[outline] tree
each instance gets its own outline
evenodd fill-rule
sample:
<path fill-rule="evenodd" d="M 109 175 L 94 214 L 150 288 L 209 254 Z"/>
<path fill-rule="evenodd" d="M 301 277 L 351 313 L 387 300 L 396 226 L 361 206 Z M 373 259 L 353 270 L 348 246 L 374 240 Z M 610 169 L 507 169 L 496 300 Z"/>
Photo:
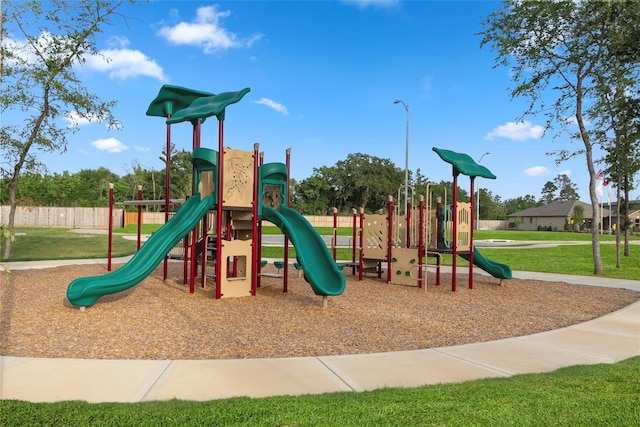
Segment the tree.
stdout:
<path fill-rule="evenodd" d="M 539 113 L 547 116 L 547 129 L 558 126 L 557 136 L 563 130 L 568 132 L 571 137 L 581 142 L 583 148 L 576 150 L 561 149 L 555 152 L 557 163 L 578 155 L 584 155 L 590 178 L 589 191 L 594 223 L 598 223 L 599 217 L 593 149 L 597 143 L 587 126 L 597 118 L 589 107 L 599 96 L 599 77 L 609 75 L 618 64 L 612 65 L 609 51 L 613 44 L 611 35 L 617 32 L 626 33 L 625 28 L 631 23 L 635 29 L 640 18 L 639 2 L 563 1 L 528 1 L 510 0 L 504 2 L 501 8 L 489 16 L 484 23 L 481 46 L 490 45 L 497 53 L 495 66 L 509 66 L 515 87 L 510 90 L 512 98 L 521 97 L 529 99 L 529 105 L 522 116 Z M 597 227 L 592 227 L 592 252 L 595 276 L 604 274 Z M 609 13 L 605 4 L 616 8 L 616 13 Z M 637 67 L 637 56 L 633 56 L 630 62 Z"/>
<path fill-rule="evenodd" d="M 558 190 L 558 188 L 554 181 L 547 181 L 544 185 L 541 191 L 541 197 L 540 202 L 545 203 L 543 204 L 548 204 L 556 200 L 556 193 Z"/>
<path fill-rule="evenodd" d="M 370 212 L 386 208 L 389 194 L 396 198 L 399 187 L 404 181 L 404 172 L 398 168 L 388 159 L 384 159 L 360 153 L 351 153 L 345 160 L 339 161 L 333 166 L 327 167 L 314 168 L 312 176 L 303 180 L 297 185 L 295 202 L 292 206 L 302 212 L 309 214 L 327 214 L 333 206 L 342 214 L 350 214 L 352 209 L 364 208 Z"/>
<path fill-rule="evenodd" d="M 0 75 L 2 87 L 0 94 L 0 115 L 4 116 L 0 128 L 3 156 L 9 165 L 9 188 L 10 210 L 8 225 L 9 230 L 13 230 L 15 222 L 16 194 L 18 181 L 23 170 L 35 170 L 42 167 L 36 156 L 38 150 L 53 152 L 67 150 L 67 135 L 78 130 L 77 120 L 69 126 L 61 124 L 60 118 L 72 117 L 93 121 L 105 122 L 112 128 L 119 125 L 111 111 L 116 102 L 105 102 L 82 85 L 73 68 L 84 62 L 89 55 L 99 55 L 95 43 L 97 34 L 116 17 L 124 17 L 116 11 L 123 1 L 99 0 L 77 2 L 72 0 L 20 1 L 4 1 L 4 10 L 0 30 L 2 43 L 0 47 Z M 11 239 L 5 239 L 3 258 L 10 256 Z"/>
<path fill-rule="evenodd" d="M 505 200 L 504 205 L 505 213 L 505 217 L 510 214 L 524 210 L 530 208 L 539 206 L 541 202 L 537 202 L 533 195 L 527 195 Z"/>
<path fill-rule="evenodd" d="M 558 187 L 559 191 L 557 199 L 561 201 L 579 200 L 578 189 L 575 183 L 572 182 L 568 175 L 564 174 L 559 174 L 555 179 L 556 186 Z"/>
<path fill-rule="evenodd" d="M 170 177 L 171 181 L 170 186 L 170 197 L 179 199 L 184 198 L 191 194 L 192 180 L 192 153 L 183 149 L 179 151 L 176 151 L 175 144 L 171 143 L 171 150 L 170 157 L 171 161 L 170 170 Z M 166 163 L 166 147 L 163 147 L 161 156 L 159 158 L 161 161 Z M 165 186 L 163 180 L 162 186 L 163 190 Z M 164 178 L 165 172 L 160 175 Z"/>

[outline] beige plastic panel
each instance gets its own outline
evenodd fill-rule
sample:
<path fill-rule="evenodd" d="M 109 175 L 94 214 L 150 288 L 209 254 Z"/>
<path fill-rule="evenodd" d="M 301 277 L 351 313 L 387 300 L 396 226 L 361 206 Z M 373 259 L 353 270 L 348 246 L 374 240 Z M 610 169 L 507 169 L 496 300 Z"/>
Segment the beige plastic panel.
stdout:
<path fill-rule="evenodd" d="M 418 277 L 418 251 L 414 248 L 392 248 L 391 279 L 391 284 L 407 285 L 418 286 L 418 282 L 416 278 Z"/>
<path fill-rule="evenodd" d="M 221 287 L 222 298 L 251 296 L 251 275 L 252 271 L 251 254 L 251 248 L 252 240 L 234 240 L 232 241 L 224 241 L 222 249 L 222 258 L 220 285 Z M 227 277 L 229 269 L 233 269 L 233 263 L 226 262 L 230 259 L 236 262 L 235 268 L 237 273 L 237 277 Z"/>
<path fill-rule="evenodd" d="M 224 155 L 223 183 L 222 187 L 224 204 L 225 207 L 251 207 L 253 197 L 254 177 L 253 164 L 254 166 L 253 152 L 249 151 L 237 150 L 225 148 Z"/>
<path fill-rule="evenodd" d="M 457 251 L 470 251 L 471 216 L 471 207 L 470 203 L 458 203 L 457 216 L 458 220 L 457 225 Z"/>
<path fill-rule="evenodd" d="M 363 232 L 363 254 L 365 259 L 385 260 L 387 255 L 388 228 L 387 223 L 387 216 L 378 214 L 376 215 L 366 215 L 364 219 Z"/>

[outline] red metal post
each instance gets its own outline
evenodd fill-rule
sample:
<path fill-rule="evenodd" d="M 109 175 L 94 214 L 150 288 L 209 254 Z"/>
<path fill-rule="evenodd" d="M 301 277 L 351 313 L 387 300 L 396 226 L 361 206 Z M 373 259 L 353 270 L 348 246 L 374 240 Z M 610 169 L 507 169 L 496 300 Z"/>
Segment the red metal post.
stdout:
<path fill-rule="evenodd" d="M 475 177 L 471 177 L 470 182 L 470 225 L 469 248 L 470 251 L 469 256 L 469 289 L 473 289 L 473 274 L 474 256 L 473 237 L 474 227 L 475 229 L 474 222 L 475 203 L 474 194 L 474 185 Z"/>
<path fill-rule="evenodd" d="M 419 262 L 418 267 L 418 287 L 423 289 L 423 252 L 426 257 L 426 252 L 424 249 L 424 232 L 423 228 L 424 222 L 424 199 L 422 195 L 420 195 L 419 204 L 418 244 L 418 258 Z"/>
<path fill-rule="evenodd" d="M 334 261 L 337 261 L 337 214 L 338 210 L 334 206 L 333 211 L 333 230 L 332 247 L 333 257 Z"/>
<path fill-rule="evenodd" d="M 288 251 L 289 245 L 289 240 L 285 235 L 284 248 L 284 265 L 283 269 L 284 273 L 284 278 L 283 291 L 284 293 L 288 292 L 288 279 L 289 257 Z M 287 172 L 286 193 L 285 195 L 286 199 L 285 206 L 288 207 L 290 206 L 290 168 L 291 148 L 287 148 L 286 153 L 286 166 Z"/>
<path fill-rule="evenodd" d="M 457 232 L 458 212 L 458 208 L 457 204 L 458 202 L 457 185 L 457 181 L 458 175 L 454 169 L 453 182 L 453 197 L 452 216 L 453 220 L 452 229 L 453 227 L 452 233 L 453 237 L 452 246 L 452 291 L 455 292 L 456 290 L 456 282 L 457 250 L 458 239 Z"/>
<path fill-rule="evenodd" d="M 393 233 L 393 200 L 392 196 L 388 196 L 388 212 L 387 223 L 388 227 L 387 250 L 387 283 L 391 283 L 392 267 L 392 255 Z"/>
<path fill-rule="evenodd" d="M 109 187 L 109 220 L 108 229 L 109 227 L 108 236 L 108 261 L 107 270 L 111 272 L 112 264 L 112 253 L 113 231 L 113 215 L 114 195 L 113 197 L 114 191 L 114 184 L 110 182 Z"/>
<path fill-rule="evenodd" d="M 137 227 L 137 250 L 139 250 L 141 245 L 141 234 L 142 212 L 142 206 L 140 202 L 142 199 L 142 186 L 138 184 L 138 200 L 139 202 L 137 212 L 138 210 Z"/>
<path fill-rule="evenodd" d="M 442 209 L 442 202 L 440 197 L 437 197 L 436 214 L 436 234 L 437 232 L 436 239 L 436 249 L 441 249 L 441 244 L 440 240 L 443 229 L 442 220 L 443 220 L 441 211 Z M 439 255 L 436 258 L 436 286 L 440 286 L 440 264 L 441 264 Z"/>
<path fill-rule="evenodd" d="M 359 281 L 362 281 L 363 277 L 363 249 L 364 241 L 363 243 L 364 238 L 363 234 L 364 222 L 364 208 L 360 208 L 360 217 L 359 240 Z"/>
<path fill-rule="evenodd" d="M 257 270 L 258 272 L 256 282 L 256 287 L 261 287 L 261 274 L 260 276 L 262 265 L 262 260 L 261 256 L 262 252 L 262 218 L 258 218 L 258 233 L 259 239 L 258 237 L 257 257 L 256 261 L 257 265 Z M 259 158 L 259 167 L 264 164 L 264 154 L 265 153 L 261 152 L 258 154 Z M 262 197 L 262 193 L 263 189 L 259 187 L 258 190 L 258 199 Z"/>
<path fill-rule="evenodd" d="M 224 180 L 224 120 L 219 120 L 218 139 L 218 172 L 217 183 L 218 187 L 217 198 L 217 204 L 216 231 L 217 235 L 216 244 L 216 265 L 215 269 L 216 283 L 216 299 L 220 299 L 222 297 L 221 286 L 221 274 L 223 258 L 222 253 L 222 224 L 223 226 L 222 210 L 224 201 L 223 198 L 224 189 L 222 188 Z"/>
<path fill-rule="evenodd" d="M 257 292 L 257 277 L 261 267 L 258 248 L 261 244 L 261 239 L 258 232 L 258 205 L 259 201 L 258 197 L 259 191 L 259 169 L 258 165 L 259 147 L 259 143 L 254 143 L 254 152 L 253 156 L 254 166 L 254 182 L 252 206 L 252 246 L 251 261 L 252 265 L 251 278 L 251 295 L 255 296 Z"/>
<path fill-rule="evenodd" d="M 352 275 L 355 275 L 355 271 L 356 267 L 355 266 L 356 258 L 357 230 L 357 213 L 356 208 L 352 209 L 352 218 L 353 216 L 352 223 L 353 221 L 352 228 L 352 263 L 355 263 L 352 267 Z"/>
<path fill-rule="evenodd" d="M 169 219 L 170 193 L 170 186 L 171 144 L 171 124 L 167 124 L 166 133 L 166 159 L 165 170 L 165 216 L 164 214 L 165 225 Z M 165 255 L 163 265 L 163 280 L 166 280 L 168 276 L 168 256 Z M 167 120 L 171 118 L 173 102 L 168 100 L 165 105 Z"/>

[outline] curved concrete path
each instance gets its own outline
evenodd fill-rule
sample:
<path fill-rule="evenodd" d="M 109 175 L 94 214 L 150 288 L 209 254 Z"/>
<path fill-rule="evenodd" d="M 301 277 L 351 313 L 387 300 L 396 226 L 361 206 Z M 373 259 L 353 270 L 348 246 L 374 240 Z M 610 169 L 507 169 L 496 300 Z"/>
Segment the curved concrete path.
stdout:
<path fill-rule="evenodd" d="M 488 342 L 419 350 L 387 353 L 271 359 L 211 360 L 112 360 L 28 358 L 0 356 L 0 398 L 42 402 L 77 400 L 92 402 L 134 402 L 171 399 L 208 400 L 240 396 L 257 397 L 371 390 L 383 387 L 414 387 L 431 384 L 460 382 L 489 377 L 507 377 L 515 374 L 549 372 L 565 366 L 616 362 L 640 354 L 640 301 L 614 313 L 574 326 L 527 336 Z M 575 284 L 620 287 L 640 291 L 640 282 L 636 281 L 521 272 L 514 272 L 514 278 L 563 281 Z M 9 269 L 53 267 L 59 262 L 4 264 Z"/>

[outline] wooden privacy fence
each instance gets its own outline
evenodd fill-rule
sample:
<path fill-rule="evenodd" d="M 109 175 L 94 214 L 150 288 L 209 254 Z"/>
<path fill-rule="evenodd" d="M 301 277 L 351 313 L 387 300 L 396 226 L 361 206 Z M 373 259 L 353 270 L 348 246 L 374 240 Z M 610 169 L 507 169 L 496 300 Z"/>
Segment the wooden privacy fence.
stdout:
<path fill-rule="evenodd" d="M 16 212 L 16 218 L 15 225 L 19 227 L 26 227 L 30 226 L 43 227 L 89 228 L 108 229 L 108 215 L 109 209 L 105 207 L 96 208 L 80 207 L 26 207 L 18 206 Z M 137 212 L 126 212 L 122 209 L 114 209 L 113 213 L 114 217 L 113 226 L 117 228 L 123 227 L 128 224 L 137 224 Z M 305 217 L 313 227 L 333 227 L 333 216 L 316 216 L 310 215 Z M 164 224 L 164 212 L 142 212 L 142 224 Z M 489 220 L 481 220 L 479 223 L 480 229 L 507 229 L 507 221 Z M 352 227 L 353 223 L 352 216 L 337 216 L 337 227 Z M 9 206 L 0 206 L 0 223 L 7 224 L 9 219 Z M 267 226 L 272 224 L 265 222 Z"/>
<path fill-rule="evenodd" d="M 109 221 L 109 207 L 28 207 L 18 206 L 16 209 L 15 226 L 20 227 L 52 227 L 75 228 L 89 228 L 108 229 Z M 124 215 L 123 214 L 123 209 L 113 209 L 113 225 L 118 228 L 123 226 Z M 8 224 L 9 219 L 10 206 L 0 206 L 0 223 Z"/>

